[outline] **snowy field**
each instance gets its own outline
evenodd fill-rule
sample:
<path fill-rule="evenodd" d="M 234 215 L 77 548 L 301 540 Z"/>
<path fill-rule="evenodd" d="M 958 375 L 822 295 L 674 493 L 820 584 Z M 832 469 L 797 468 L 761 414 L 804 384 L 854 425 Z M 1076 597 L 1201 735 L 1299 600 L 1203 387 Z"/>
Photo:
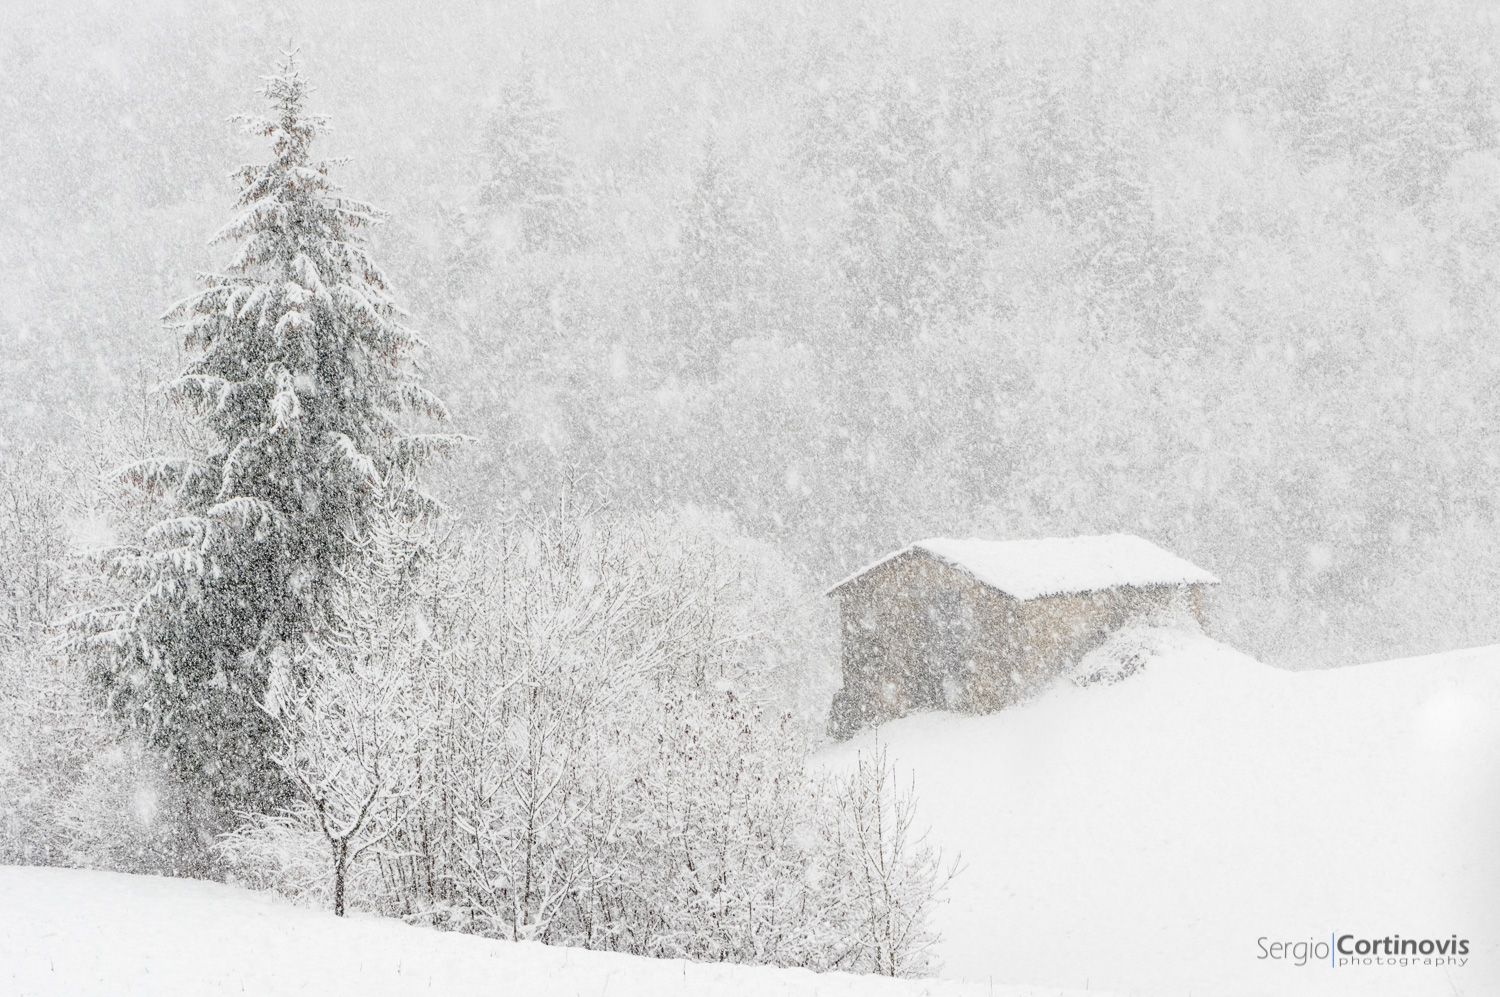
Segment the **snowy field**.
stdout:
<path fill-rule="evenodd" d="M 1145 995 L 1488 995 L 1500 988 L 1500 647 L 1300 674 L 1273 669 L 1203 638 L 1180 638 L 1142 671 L 1117 685 L 1058 689 L 1023 707 L 985 718 L 929 714 L 886 725 L 881 734 L 902 765 L 916 769 L 922 810 L 937 842 L 962 853 L 966 869 L 938 914 L 945 981 L 914 983 L 771 969 L 697 965 L 476 939 L 364 917 L 343 920 L 219 885 L 61 870 L 0 868 L 0 993 L 11 994 L 361 994 L 871 994 L 1057 994 L 1044 986 Z M 1353 967 L 1260 958 L 1257 942 L 1325 940 L 1332 934 L 1470 939 L 1468 963 L 1458 967 Z M 839 765 L 872 739 L 868 734 L 823 756 Z"/>
<path fill-rule="evenodd" d="M 1117 686 L 1063 687 L 1019 709 L 983 718 L 932 714 L 906 718 L 881 729 L 892 755 L 916 771 L 924 821 L 944 848 L 961 850 L 966 868 L 937 917 L 946 976 L 1172 995 L 1500 994 L 1500 647 L 1302 673 L 1274 669 L 1204 638 L 1177 638 L 1177 645 Z M 1468 938 L 1472 951 L 1465 967 L 1333 967 L 1325 961 L 1258 960 L 1258 941 L 1327 941 L 1334 932 L 1365 937 Z M 871 741 L 868 734 L 831 753 L 835 761 Z"/>
<path fill-rule="evenodd" d="M 223 994 L 401 997 L 412 995 L 531 997 L 667 997 L 671 995 L 769 997 L 1065 997 L 1063 990 L 935 981 L 919 982 L 794 970 L 661 960 L 523 943 L 502 942 L 420 928 L 373 916 L 338 919 L 327 913 L 296 908 L 265 896 L 212 883 L 57 869 L 0 867 L 0 993 L 8 997 L 69 997 L 133 995 L 200 997 Z"/>

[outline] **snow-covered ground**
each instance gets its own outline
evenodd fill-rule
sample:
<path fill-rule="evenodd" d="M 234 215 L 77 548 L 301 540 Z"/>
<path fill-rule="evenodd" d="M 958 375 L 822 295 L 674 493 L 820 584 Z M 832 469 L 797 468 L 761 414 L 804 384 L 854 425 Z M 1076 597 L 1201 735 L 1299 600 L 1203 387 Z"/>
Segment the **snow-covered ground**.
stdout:
<path fill-rule="evenodd" d="M 925 714 L 887 725 L 880 733 L 894 759 L 915 770 L 922 816 L 937 843 L 962 853 L 966 868 L 938 916 L 946 976 L 1099 988 L 1142 994 L 1459 994 L 1500 995 L 1500 646 L 1300 674 L 1272 668 L 1204 638 L 1178 637 L 1141 671 L 1116 685 L 1058 688 L 1025 706 L 989 717 Z M 1364 937 L 1467 938 L 1471 949 L 1465 966 L 1344 966 L 1256 958 L 1273 942 L 1328 942 L 1334 933 Z M 872 742 L 868 733 L 827 756 L 835 764 Z"/>
<path fill-rule="evenodd" d="M 1178 637 L 1140 672 L 1117 684 L 1058 688 L 1023 707 L 989 717 L 917 716 L 888 725 L 880 733 L 895 757 L 916 771 L 922 812 L 939 844 L 962 852 L 966 868 L 938 916 L 946 981 L 916 983 L 758 968 L 696 965 L 478 939 L 364 917 L 341 920 L 226 886 L 75 871 L 0 867 L 0 994 L 360 994 L 793 994 L 906 995 L 1057 994 L 1045 986 L 1152 995 L 1489 995 L 1500 986 L 1500 647 L 1300 674 L 1270 668 L 1206 639 Z M 1272 942 L 1321 942 L 1346 933 L 1365 938 L 1465 938 L 1470 948 L 1465 966 L 1332 966 L 1323 960 L 1257 959 Z M 827 764 L 844 764 L 873 734 L 824 755 Z"/>
<path fill-rule="evenodd" d="M 0 866 L 0 993 L 7 997 L 76 997 L 142 995 L 153 997 L 212 997 L 216 995 L 351 997 L 414 997 L 418 995 L 509 997 L 688 997 L 815 997 L 1064 997 L 1060 990 L 940 981 L 896 981 L 875 977 L 651 959 L 526 943 L 509 943 L 409 926 L 397 921 L 364 916 L 339 919 L 328 913 L 297 908 L 267 896 L 212 883 L 71 870 Z"/>

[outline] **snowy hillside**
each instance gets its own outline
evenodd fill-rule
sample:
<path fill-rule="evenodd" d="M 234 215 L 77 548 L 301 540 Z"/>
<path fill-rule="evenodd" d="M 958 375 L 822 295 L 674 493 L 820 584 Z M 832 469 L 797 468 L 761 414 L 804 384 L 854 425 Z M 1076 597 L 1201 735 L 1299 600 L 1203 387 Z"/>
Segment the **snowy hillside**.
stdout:
<path fill-rule="evenodd" d="M 1206 638 L 1175 637 L 1143 670 L 1118 684 L 1060 688 L 1021 708 L 993 716 L 920 715 L 889 724 L 880 733 L 898 762 L 915 770 L 923 820 L 944 848 L 961 851 L 967 868 L 938 914 L 944 975 L 1158 994 L 1500 994 L 1500 647 L 1303 673 L 1273 669 Z M 1330 966 L 1326 960 L 1257 959 L 1271 942 L 1328 942 L 1334 932 L 1364 938 L 1467 938 L 1472 949 L 1464 966 Z M 838 765 L 872 742 L 868 733 L 826 756 Z"/>
<path fill-rule="evenodd" d="M 945 981 L 918 983 L 760 968 L 690 964 L 478 939 L 361 916 L 342 921 L 249 892 L 211 884 L 64 870 L 0 867 L 0 993 L 36 995 L 298 993 L 381 995 L 414 993 L 959 995 L 1060 993 L 1026 986 L 1137 994 L 1484 995 L 1500 988 L 1500 647 L 1300 674 L 1270 668 L 1207 639 L 1176 637 L 1139 672 L 1116 684 L 1060 688 L 1021 708 L 987 718 L 932 714 L 890 723 L 880 734 L 894 756 L 917 773 L 923 820 L 943 847 L 962 851 L 966 869 L 938 914 Z M 1324 960 L 1257 959 L 1271 942 L 1324 942 L 1336 933 L 1363 938 L 1465 938 L 1468 962 L 1455 966 L 1331 966 Z M 870 733 L 823 756 L 840 766 L 873 740 Z"/>
<path fill-rule="evenodd" d="M 865 976 L 649 959 L 524 943 L 502 942 L 408 926 L 393 920 L 365 917 L 342 919 L 280 903 L 266 896 L 210 883 L 72 870 L 0 866 L 0 992 L 10 997 L 86 997 L 90 995 L 150 995 L 154 997 L 209 997 L 220 994 L 392 997 L 430 993 L 450 997 L 478 995 L 653 997 L 672 995 L 744 995 L 748 997 L 982 997 L 1064 997 L 1064 991 L 941 982 L 910 982 Z"/>

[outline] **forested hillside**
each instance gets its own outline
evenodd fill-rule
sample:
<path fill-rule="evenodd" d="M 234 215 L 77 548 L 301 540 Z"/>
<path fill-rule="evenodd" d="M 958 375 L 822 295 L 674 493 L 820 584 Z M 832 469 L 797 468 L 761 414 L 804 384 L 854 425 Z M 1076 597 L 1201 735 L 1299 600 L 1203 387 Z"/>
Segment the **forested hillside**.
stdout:
<path fill-rule="evenodd" d="M 1269 661 L 1304 667 L 1500 640 L 1500 616 L 1481 584 L 1500 571 L 1493 493 L 1500 356 L 1491 347 L 1500 277 L 1498 16 L 1485 5 L 1336 2 L 919 5 L 822 3 L 289 4 L 149 2 L 129 5 L 7 3 L 0 21 L 0 443 L 87 532 L 100 437 L 151 440 L 160 416 L 146 389 L 181 368 L 180 343 L 156 319 L 227 255 L 206 245 L 236 194 L 228 170 L 258 153 L 228 120 L 280 48 L 299 47 L 350 187 L 392 213 L 376 249 L 428 342 L 429 381 L 476 444 L 440 471 L 436 487 L 471 524 L 508 518 L 570 487 L 598 490 L 618 512 L 701 508 L 788 558 L 807 593 L 884 550 L 923 535 L 1011 537 L 1123 531 L 1146 535 L 1222 576 L 1211 631 Z"/>

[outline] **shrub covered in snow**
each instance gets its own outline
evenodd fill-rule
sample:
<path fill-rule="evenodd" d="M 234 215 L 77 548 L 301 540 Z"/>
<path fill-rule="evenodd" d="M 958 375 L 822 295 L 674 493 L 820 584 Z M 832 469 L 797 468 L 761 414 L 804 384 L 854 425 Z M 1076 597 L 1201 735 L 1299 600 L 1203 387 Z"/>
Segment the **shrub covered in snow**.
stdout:
<path fill-rule="evenodd" d="M 305 900 L 326 901 L 341 858 L 349 860 L 347 896 L 357 906 L 463 931 L 659 956 L 912 974 L 925 969 L 925 915 L 939 889 L 938 857 L 911 833 L 909 795 L 898 792 L 881 757 L 840 783 L 804 768 L 819 722 L 788 707 L 794 693 L 826 685 L 827 661 L 795 661 L 786 636 L 810 610 L 798 591 L 777 586 L 776 564 L 710 522 L 679 516 L 624 523 L 563 508 L 483 537 L 443 537 L 415 530 L 385 536 L 368 563 L 364 611 L 348 614 L 354 626 L 343 649 L 319 648 L 286 673 L 307 685 L 279 693 L 297 699 L 281 760 L 304 791 L 304 805 L 276 817 L 251 817 L 222 847 L 243 878 Z M 363 670 L 400 695 L 371 698 L 376 713 L 352 723 L 332 722 L 330 713 L 358 713 L 364 700 L 344 687 Z"/>
<path fill-rule="evenodd" d="M 1083 687 L 1100 683 L 1112 684 L 1123 680 L 1145 667 L 1152 658 L 1174 648 L 1184 634 L 1202 634 L 1202 628 L 1195 616 L 1180 606 L 1170 605 L 1145 613 L 1109 635 L 1096 647 L 1081 658 L 1067 673 L 1073 684 Z"/>

